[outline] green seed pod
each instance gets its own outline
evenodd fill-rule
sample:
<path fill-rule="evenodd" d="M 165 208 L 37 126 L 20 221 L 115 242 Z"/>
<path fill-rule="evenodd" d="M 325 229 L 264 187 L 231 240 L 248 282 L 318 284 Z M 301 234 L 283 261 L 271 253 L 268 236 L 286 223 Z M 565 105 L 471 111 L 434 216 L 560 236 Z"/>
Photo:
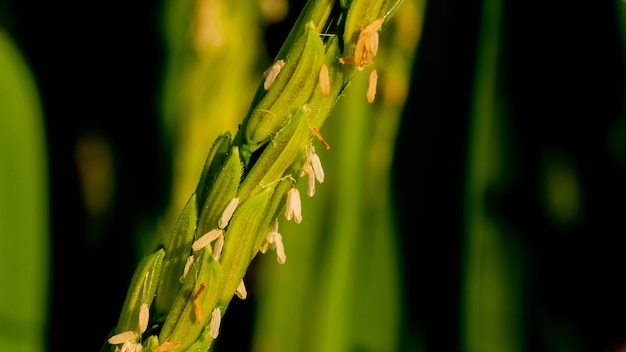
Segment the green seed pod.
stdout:
<path fill-rule="evenodd" d="M 187 277 L 184 281 L 172 306 L 162 326 L 159 338 L 160 341 L 165 341 L 165 338 L 170 336 L 181 318 L 182 314 L 190 299 L 193 299 L 193 295 L 197 279 L 203 256 L 211 256 L 211 249 L 209 246 L 203 253 L 198 256 L 199 260 L 195 260 L 188 272 Z"/>
<path fill-rule="evenodd" d="M 140 315 L 141 307 L 144 303 L 149 308 L 153 300 L 160 274 L 165 253 L 165 249 L 160 249 L 150 255 L 145 257 L 139 264 L 132 278 L 120 315 L 117 325 L 114 331 L 114 335 L 125 332 L 132 331 L 140 335 L 142 331 L 140 331 Z"/>
<path fill-rule="evenodd" d="M 254 144 L 250 143 L 251 134 L 267 115 L 272 114 L 276 119 L 276 113 L 269 110 L 279 97 L 284 91 L 287 84 L 293 75 L 298 63 L 302 55 L 306 42 L 306 36 L 303 34 L 283 56 L 277 56 L 281 58 L 275 61 L 273 68 L 279 62 L 283 63 L 280 67 L 280 69 L 266 93 L 265 84 L 267 77 L 259 89 L 249 112 L 239 133 L 245 132 L 244 138 L 244 142 L 250 154 L 257 150 L 263 141 L 259 141 Z"/>
<path fill-rule="evenodd" d="M 231 147 L 231 139 L 230 132 L 227 132 L 219 136 L 214 142 L 207 156 L 205 164 L 196 189 L 197 199 L 202 201 L 205 197 L 207 192 L 212 188 L 213 181 L 221 168 L 227 155 Z"/>
<path fill-rule="evenodd" d="M 297 19 L 278 53 L 277 57 L 284 57 L 288 51 L 292 51 L 294 42 L 301 37 L 305 30 L 305 28 L 313 24 L 316 31 L 321 32 L 325 30 L 333 19 L 331 17 L 333 14 L 335 0 L 324 0 L 322 1 L 307 1 L 302 11 Z"/>
<path fill-rule="evenodd" d="M 193 266 L 199 270 L 194 271 L 195 280 L 185 281 L 184 288 L 177 300 L 184 301 L 183 309 L 178 316 L 172 315 L 167 318 L 159 337 L 159 341 L 181 342 L 178 350 L 183 351 L 198 339 L 203 329 L 210 321 L 209 317 L 217 302 L 219 293 L 223 286 L 222 269 L 218 263 L 212 259 L 210 251 L 205 251 L 198 264 Z"/>
<path fill-rule="evenodd" d="M 251 260 L 256 253 L 254 250 L 254 244 L 260 231 L 265 231 L 271 219 L 268 219 L 266 215 L 266 208 L 273 192 L 269 187 L 257 195 L 247 199 L 242 203 L 234 214 L 226 232 L 224 248 L 221 257 L 220 264 L 224 274 L 223 281 L 222 290 L 220 294 L 218 304 L 223 307 L 226 307 L 234 295 L 246 272 Z"/>
<path fill-rule="evenodd" d="M 159 320 L 168 313 L 181 287 L 180 279 L 183 274 L 186 262 L 189 257 L 191 245 L 193 241 L 197 222 L 196 195 L 194 192 L 187 203 L 176 222 L 168 244 L 165 248 L 167 252 L 163 260 L 162 269 L 158 285 L 154 302 L 154 310 L 155 320 Z"/>
<path fill-rule="evenodd" d="M 196 307 L 193 297 L 197 292 L 201 284 L 208 285 L 210 280 L 211 291 L 219 292 L 219 285 L 216 281 L 221 280 L 221 269 L 219 270 L 219 264 L 212 259 L 213 252 L 211 246 L 203 246 L 198 252 L 193 254 L 197 257 L 190 267 L 183 284 L 171 307 L 160 334 L 160 340 L 185 343 L 192 343 L 195 339 L 188 336 L 182 336 L 184 330 L 179 327 L 180 323 L 188 328 L 191 323 L 188 318 L 190 306 Z M 242 168 L 237 147 L 233 147 L 230 154 L 223 155 L 215 154 L 215 161 L 219 158 L 225 159 L 224 163 L 215 171 L 216 177 L 203 203 L 199 217 L 196 233 L 196 237 L 201 237 L 208 231 L 217 229 L 219 220 L 223 215 L 224 211 L 236 195 L 240 180 L 242 176 Z M 195 326 L 190 333 L 200 334 L 200 328 Z M 206 306 L 206 310 L 214 308 Z M 190 257 L 186 256 L 185 261 Z M 188 249 L 192 248 L 191 244 Z"/>
<path fill-rule="evenodd" d="M 340 96 L 349 83 L 356 69 L 354 66 L 346 66 L 338 62 L 337 58 L 341 56 L 339 46 L 339 38 L 335 36 L 326 41 L 326 50 L 325 63 L 328 72 L 329 90 L 328 96 L 324 96 L 320 89 L 316 89 L 307 104 L 311 112 L 307 116 L 311 127 L 320 128 L 322 127 L 326 119 L 338 101 L 336 97 Z"/>
<path fill-rule="evenodd" d="M 244 128 L 245 140 L 248 152 L 252 153 L 266 143 L 285 126 L 293 112 L 308 101 L 318 83 L 318 73 L 324 61 L 324 45 L 312 22 L 305 29 L 303 36 L 295 44 L 293 50 L 288 53 L 283 67 L 269 91 L 254 108 Z"/>
<path fill-rule="evenodd" d="M 199 214 L 199 219 L 196 233 L 196 237 L 199 237 L 211 230 L 217 228 L 219 220 L 224 210 L 229 203 L 236 195 L 243 172 L 238 147 L 233 147 L 222 167 L 218 170 L 217 177 L 207 194 L 206 198 L 202 203 L 202 207 Z"/>
<path fill-rule="evenodd" d="M 306 116 L 307 113 L 306 108 L 299 108 L 294 114 L 285 127 L 277 135 L 261 154 L 241 184 L 238 194 L 238 198 L 244 198 L 251 194 L 254 194 L 265 188 L 270 186 L 285 176 L 284 173 L 293 163 L 299 155 L 304 155 L 304 147 L 311 133 Z"/>

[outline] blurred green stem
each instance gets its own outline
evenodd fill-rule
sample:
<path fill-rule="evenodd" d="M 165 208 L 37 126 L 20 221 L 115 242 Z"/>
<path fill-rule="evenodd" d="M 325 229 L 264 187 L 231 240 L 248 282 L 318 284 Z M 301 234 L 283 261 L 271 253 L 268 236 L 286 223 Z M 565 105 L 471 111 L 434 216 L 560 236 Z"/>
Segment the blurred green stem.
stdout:
<path fill-rule="evenodd" d="M 48 315 L 49 277 L 49 227 L 47 169 L 47 161 L 43 115 L 34 78 L 21 53 L 7 33 L 0 26 L 0 164 L 2 168 L 0 175 L 0 288 L 0 351 L 32 352 L 45 350 L 45 334 Z"/>
<path fill-rule="evenodd" d="M 462 351 L 524 351 L 523 328 L 523 281 L 522 246 L 516 239 L 518 234 L 490 212 L 487 202 L 488 192 L 496 193 L 503 185 L 502 181 L 508 178 L 504 171 L 512 169 L 507 164 L 509 154 L 506 121 L 507 116 L 506 89 L 503 84 L 500 44 L 502 40 L 502 0 L 485 0 L 482 7 L 483 11 L 478 48 L 477 64 L 475 74 L 473 103 L 468 142 L 468 169 L 465 199 L 465 239 L 462 275 L 462 310 L 461 315 Z"/>

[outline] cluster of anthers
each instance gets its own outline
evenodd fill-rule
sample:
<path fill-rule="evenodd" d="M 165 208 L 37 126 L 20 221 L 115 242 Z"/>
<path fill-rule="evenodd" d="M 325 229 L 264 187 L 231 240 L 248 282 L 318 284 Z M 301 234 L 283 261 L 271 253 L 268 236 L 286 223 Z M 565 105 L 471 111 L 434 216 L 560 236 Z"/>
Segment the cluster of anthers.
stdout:
<path fill-rule="evenodd" d="M 308 179 L 307 195 L 312 198 L 315 193 L 315 182 L 324 183 L 324 173 L 319 156 L 315 152 L 314 146 L 305 147 L 306 159 L 300 176 L 307 175 Z M 270 231 L 262 244 L 260 251 L 263 255 L 268 249 L 275 250 L 277 255 L 277 261 L 281 264 L 285 264 L 286 257 L 281 235 L 278 231 L 278 218 L 276 218 Z M 288 221 L 293 220 L 299 224 L 302 220 L 302 211 L 300 194 L 298 189 L 294 186 L 287 192 L 287 196 L 285 208 L 285 217 Z"/>
<path fill-rule="evenodd" d="M 196 252 L 208 246 L 214 242 L 212 259 L 216 261 L 220 259 L 225 239 L 225 230 L 235 211 L 239 203 L 239 198 L 233 198 L 227 205 L 218 221 L 218 227 L 211 230 L 193 242 L 191 251 Z M 219 329 L 221 322 L 221 309 L 217 307 L 212 310 L 209 328 L 210 335 L 214 340 L 219 334 Z M 203 282 L 193 298 L 195 308 L 194 312 L 198 323 L 204 323 L 204 318 L 199 297 L 204 290 L 206 286 Z M 193 253 L 187 259 L 180 281 L 183 282 L 194 260 Z M 247 293 L 243 280 L 242 280 L 236 290 L 236 295 L 242 299 L 246 299 Z"/>
<path fill-rule="evenodd" d="M 194 261 L 194 253 L 213 244 L 213 260 L 218 261 L 221 257 L 226 229 L 239 203 L 239 198 L 233 198 L 226 207 L 217 223 L 217 228 L 211 230 L 193 242 L 192 247 L 192 254 L 187 258 L 182 275 L 178 281 L 183 283 Z M 143 303 L 140 307 L 138 319 L 138 329 L 124 332 L 114 335 L 108 339 L 109 344 L 116 345 L 115 352 L 143 352 L 141 337 L 147 328 L 149 320 L 149 309 L 147 304 Z M 319 157 L 315 152 L 314 146 L 305 147 L 306 158 L 301 176 L 308 175 L 308 186 L 307 195 L 311 197 L 315 194 L 315 182 L 324 182 L 324 172 Z M 277 255 L 277 261 L 281 264 L 285 263 L 286 257 L 281 235 L 278 231 L 278 218 L 276 218 L 271 229 L 261 246 L 260 252 L 264 254 L 269 250 L 275 250 Z M 298 190 L 295 186 L 288 190 L 284 215 L 287 220 L 293 220 L 297 223 L 302 222 L 302 213 L 300 195 Z M 209 328 L 209 335 L 214 339 L 218 337 L 222 312 L 218 306 L 211 313 Z M 196 320 L 200 323 L 204 323 L 202 308 L 199 298 L 206 286 L 203 282 L 193 296 Z M 180 342 L 167 341 L 156 347 L 152 352 L 164 352 L 172 350 L 180 346 Z M 242 279 L 235 292 L 240 299 L 246 299 L 248 293 Z"/>
<path fill-rule="evenodd" d="M 363 71 L 364 67 L 373 65 L 373 58 L 377 55 L 379 43 L 379 36 L 378 32 L 381 28 L 385 18 L 380 18 L 361 29 L 355 46 L 353 56 L 348 56 L 337 59 L 341 64 L 356 66 L 359 71 Z M 264 89 L 269 90 L 282 68 L 285 64 L 284 60 L 278 60 L 268 68 L 263 74 L 265 78 L 264 83 Z M 330 92 L 330 84 L 328 67 L 324 64 L 320 67 L 319 78 L 319 86 L 323 96 L 328 96 Z M 369 76 L 366 97 L 369 104 L 373 103 L 376 94 L 378 77 L 376 69 L 372 69 Z"/>
<path fill-rule="evenodd" d="M 213 258 L 216 262 L 220 259 L 224 243 L 225 230 L 239 203 L 239 198 L 233 198 L 227 205 L 218 221 L 217 228 L 210 230 L 192 243 L 192 251 L 196 252 L 213 244 Z M 308 175 L 308 184 L 307 195 L 311 197 L 315 194 L 315 182 L 324 183 L 324 173 L 319 156 L 316 154 L 313 146 L 305 147 L 306 158 L 301 176 Z M 260 252 L 264 254 L 269 250 L 276 250 L 277 260 L 281 265 L 287 261 L 281 235 L 278 231 L 278 218 L 276 218 L 272 227 L 260 248 Z M 301 198 L 298 190 L 295 186 L 288 190 L 284 216 L 288 221 L 293 219 L 296 223 L 300 223 L 302 219 Z M 211 337 L 218 338 L 221 315 L 219 306 L 211 313 L 210 332 Z M 195 315 L 198 322 L 202 324 L 204 320 L 200 303 L 198 298 L 205 287 L 203 283 L 194 295 Z M 179 282 L 183 282 L 194 261 L 194 255 L 190 254 L 186 262 Z M 238 286 L 235 293 L 240 299 L 246 299 L 247 292 L 243 279 Z M 316 129 L 316 134 L 327 148 L 330 148 Z M 141 350 L 126 350 L 129 352 Z M 118 340 L 112 338 L 114 342 Z"/>
<path fill-rule="evenodd" d="M 213 258 L 216 262 L 220 259 L 224 243 L 225 238 L 224 236 L 226 227 L 239 203 L 239 198 L 233 198 L 226 207 L 221 216 L 218 222 L 218 228 L 211 230 L 196 240 L 192 245 L 192 250 L 195 252 L 207 246 L 215 241 L 213 252 Z M 183 276 L 184 277 L 189 268 L 190 264 L 188 259 Z M 193 258 L 192 254 L 189 258 Z"/>
<path fill-rule="evenodd" d="M 339 63 L 347 65 L 355 65 L 359 71 L 363 70 L 365 66 L 369 66 L 373 65 L 373 59 L 376 55 L 378 50 L 379 40 L 378 32 L 382 26 L 385 18 L 380 18 L 361 29 L 355 46 L 354 55 L 341 58 L 339 58 Z M 374 101 L 376 93 L 376 89 L 378 77 L 376 69 L 372 69 L 369 76 L 368 83 L 368 87 L 366 93 L 366 99 L 370 104 Z"/>

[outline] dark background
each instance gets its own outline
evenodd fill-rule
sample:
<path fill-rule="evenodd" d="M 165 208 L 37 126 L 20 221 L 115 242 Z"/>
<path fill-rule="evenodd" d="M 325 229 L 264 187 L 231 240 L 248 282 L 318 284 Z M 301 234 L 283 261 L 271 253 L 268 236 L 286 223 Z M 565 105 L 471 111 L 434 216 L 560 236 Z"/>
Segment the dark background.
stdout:
<path fill-rule="evenodd" d="M 551 326 L 543 318 L 549 315 L 570 322 L 583 351 L 611 351 L 626 342 L 626 309 L 624 284 L 624 245 L 626 205 L 626 161 L 610 159 L 606 135 L 624 116 L 624 57 L 615 1 L 573 3 L 504 1 L 503 55 L 518 173 L 515 182 L 488 202 L 508 224 L 521 230 L 528 257 L 527 317 L 524 328 L 528 351 L 553 351 L 545 337 Z M 163 156 L 167 149 L 158 129 L 156 96 L 162 73 L 163 49 L 158 29 L 158 1 L 79 3 L 0 1 L 0 20 L 22 49 L 36 77 L 44 105 L 50 163 L 53 252 L 51 310 L 49 337 L 50 352 L 81 345 L 87 350 L 97 350 L 116 321 L 126 288 L 107 283 L 108 276 L 131 275 L 134 268 L 133 248 L 126 245 L 138 220 L 163 212 L 168 201 L 165 190 L 169 185 L 169 159 Z M 406 335 L 420 327 L 427 351 L 458 351 L 458 326 L 464 185 L 467 165 L 468 125 L 482 2 L 445 0 L 427 2 L 423 34 L 415 64 L 409 101 L 398 137 L 394 177 L 400 209 L 402 243 L 406 282 L 421 282 L 407 287 Z M 118 156 L 117 194 L 112 212 L 100 228 L 109 240 L 96 247 L 86 242 L 84 230 L 86 226 L 74 159 L 74 143 L 84 131 L 98 131 L 110 137 Z M 541 210 L 536 176 L 545 150 L 557 150 L 575 159 L 586 195 L 583 218 L 576 227 L 565 230 L 553 227 Z M 245 336 L 250 327 L 241 326 L 239 332 L 225 330 L 218 343 L 223 350 L 249 350 Z M 249 303 L 234 303 L 225 319 L 240 319 L 254 312 Z M 268 38 L 284 38 L 292 17 L 283 24 L 268 28 Z M 295 16 L 301 4 L 293 2 L 291 14 Z M 278 39 L 267 47 L 277 48 Z"/>

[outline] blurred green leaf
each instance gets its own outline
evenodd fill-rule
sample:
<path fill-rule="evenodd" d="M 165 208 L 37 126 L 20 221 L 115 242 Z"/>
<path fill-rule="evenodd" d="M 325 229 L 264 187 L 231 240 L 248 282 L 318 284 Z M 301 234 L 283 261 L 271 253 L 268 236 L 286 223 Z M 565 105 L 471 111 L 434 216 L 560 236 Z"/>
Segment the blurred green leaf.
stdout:
<path fill-rule="evenodd" d="M 462 300 L 461 325 L 462 351 L 521 351 L 525 349 L 522 329 L 524 320 L 523 309 L 523 261 L 522 248 L 513 229 L 509 228 L 496 216 L 490 213 L 487 204 L 487 192 L 499 189 L 507 178 L 510 167 L 507 163 L 509 156 L 506 119 L 508 115 L 505 95 L 507 91 L 503 85 L 501 52 L 502 20 L 502 0 L 487 0 L 482 7 L 482 18 L 475 75 L 468 147 L 468 169 L 465 199 L 465 230 L 462 277 Z"/>
<path fill-rule="evenodd" d="M 49 246 L 49 228 L 47 166 L 43 117 L 36 85 L 31 72 L 19 50 L 7 33 L 0 28 L 0 164 L 2 168 L 0 174 L 0 351 L 43 351 L 47 316 Z"/>

